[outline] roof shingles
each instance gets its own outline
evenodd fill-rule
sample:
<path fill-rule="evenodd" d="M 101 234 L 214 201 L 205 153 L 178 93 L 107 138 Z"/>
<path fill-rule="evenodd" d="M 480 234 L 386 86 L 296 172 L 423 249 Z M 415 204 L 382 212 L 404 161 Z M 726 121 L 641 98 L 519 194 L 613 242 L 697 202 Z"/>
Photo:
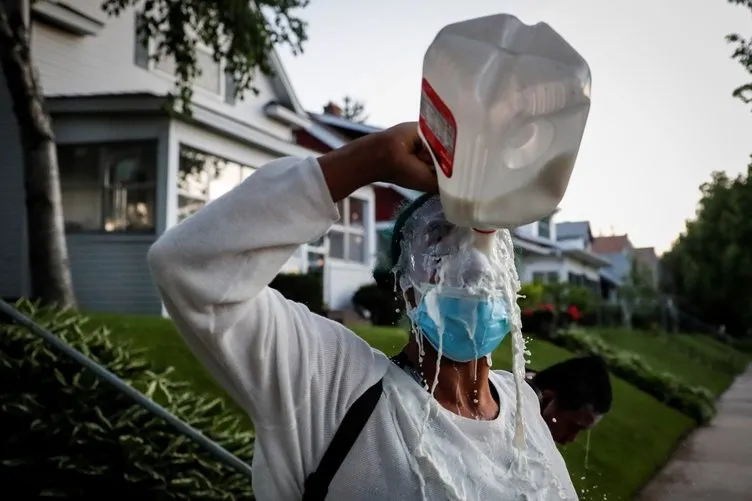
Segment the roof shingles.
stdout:
<path fill-rule="evenodd" d="M 630 245 L 628 237 L 625 233 L 625 235 L 607 236 L 594 237 L 592 244 L 592 251 L 598 254 L 608 254 L 621 252 Z"/>

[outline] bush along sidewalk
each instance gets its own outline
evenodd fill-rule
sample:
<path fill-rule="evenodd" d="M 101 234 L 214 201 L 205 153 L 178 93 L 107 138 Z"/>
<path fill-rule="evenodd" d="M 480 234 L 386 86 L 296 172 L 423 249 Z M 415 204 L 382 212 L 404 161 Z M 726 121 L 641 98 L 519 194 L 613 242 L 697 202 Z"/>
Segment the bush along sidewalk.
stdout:
<path fill-rule="evenodd" d="M 106 382 L 97 379 L 74 361 L 53 350 L 40 339 L 18 325 L 0 325 L 0 445 L 0 485 L 20 499 L 36 499 L 43 496 L 73 499 L 107 499 L 115 493 L 125 498 L 152 500 L 252 500 L 251 479 L 214 459 L 197 444 L 134 403 Z M 245 461 L 251 461 L 254 434 L 242 429 L 239 418 L 225 410 L 221 401 L 196 395 L 188 386 L 172 380 L 168 373 L 155 373 L 139 353 L 112 341 L 106 329 L 88 330 L 83 316 L 40 308 L 28 302 L 19 302 L 16 307 L 39 324 L 106 368 Z"/>
<path fill-rule="evenodd" d="M 660 373 L 654 370 L 636 354 L 622 350 L 614 349 L 601 339 L 588 333 L 576 331 L 561 331 L 557 337 L 551 339 L 555 344 L 575 352 L 583 352 L 602 357 L 612 373 L 673 408 L 692 418 L 699 424 L 706 424 L 715 416 L 715 404 L 713 394 L 707 389 L 688 384 L 667 373 Z"/>

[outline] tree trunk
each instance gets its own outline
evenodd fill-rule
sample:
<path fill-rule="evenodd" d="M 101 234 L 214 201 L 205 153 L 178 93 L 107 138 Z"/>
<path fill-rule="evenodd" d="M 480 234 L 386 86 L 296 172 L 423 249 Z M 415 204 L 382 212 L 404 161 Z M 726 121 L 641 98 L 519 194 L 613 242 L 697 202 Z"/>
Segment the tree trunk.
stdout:
<path fill-rule="evenodd" d="M 76 307 L 66 244 L 55 139 L 49 115 L 44 107 L 44 98 L 37 74 L 31 60 L 30 35 L 27 23 L 29 4 L 27 0 L 0 0 L 0 62 L 11 97 L 23 148 L 25 198 L 32 296 L 47 304 L 70 308 Z"/>

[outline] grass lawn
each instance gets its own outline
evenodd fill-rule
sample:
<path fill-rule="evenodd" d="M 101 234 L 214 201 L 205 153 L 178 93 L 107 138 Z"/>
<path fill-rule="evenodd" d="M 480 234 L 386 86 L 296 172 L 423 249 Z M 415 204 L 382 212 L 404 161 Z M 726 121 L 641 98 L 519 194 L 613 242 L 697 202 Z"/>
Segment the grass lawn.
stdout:
<path fill-rule="evenodd" d="M 591 332 L 596 334 L 614 347 L 636 353 L 655 370 L 672 374 L 691 384 L 705 387 L 718 396 L 726 390 L 738 373 L 742 371 L 750 361 L 748 356 L 708 336 L 700 335 L 665 333 L 653 333 L 620 329 L 599 329 Z"/>
<path fill-rule="evenodd" d="M 631 500 L 635 494 L 667 460 L 679 439 L 693 427 L 691 420 L 623 381 L 614 378 L 614 409 L 591 434 L 589 452 L 586 451 L 587 437 L 583 435 L 577 442 L 562 449 L 581 500 Z M 89 314 L 94 325 L 106 324 L 112 331 L 114 336 L 146 349 L 156 368 L 175 367 L 175 377 L 191 382 L 197 390 L 229 400 L 200 365 L 182 342 L 170 322 L 161 318 L 99 314 Z M 364 327 L 355 329 L 357 333 L 372 345 L 390 355 L 396 353 L 404 344 L 407 338 L 402 330 L 391 328 Z M 531 368 L 540 369 L 573 356 L 570 352 L 544 341 L 532 340 L 528 346 L 532 353 Z M 511 351 L 508 339 L 494 354 L 495 367 L 507 369 L 511 367 Z"/>

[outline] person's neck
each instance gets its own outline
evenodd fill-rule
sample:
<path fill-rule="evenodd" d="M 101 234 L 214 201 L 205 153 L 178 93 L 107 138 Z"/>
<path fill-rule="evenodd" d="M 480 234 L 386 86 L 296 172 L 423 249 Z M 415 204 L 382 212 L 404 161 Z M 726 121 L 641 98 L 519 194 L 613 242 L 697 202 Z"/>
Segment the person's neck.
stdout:
<path fill-rule="evenodd" d="M 430 390 L 437 381 L 433 394 L 434 398 L 447 410 L 464 417 L 485 420 L 495 419 L 499 412 L 499 404 L 492 393 L 489 381 L 490 368 L 484 359 L 463 363 L 455 362 L 442 357 L 437 365 L 438 353 L 428 343 L 424 341 L 422 361 L 420 357 L 420 349 L 415 339 L 411 339 L 403 351 L 412 365 L 421 372 Z"/>

